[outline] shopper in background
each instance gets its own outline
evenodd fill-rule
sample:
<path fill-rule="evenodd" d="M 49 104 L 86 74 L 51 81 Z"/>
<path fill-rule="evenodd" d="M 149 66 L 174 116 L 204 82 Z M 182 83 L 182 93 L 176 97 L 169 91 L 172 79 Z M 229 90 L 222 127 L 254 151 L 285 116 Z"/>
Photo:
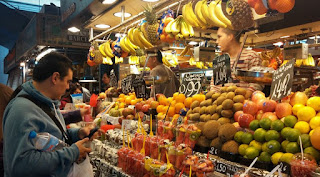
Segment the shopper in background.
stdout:
<path fill-rule="evenodd" d="M 4 174 L 3 163 L 3 136 L 2 125 L 3 115 L 5 108 L 7 105 L 13 92 L 13 90 L 9 87 L 5 85 L 0 83 L 0 117 L 0 125 L 1 123 L 0 130 L 0 174 Z"/>
<path fill-rule="evenodd" d="M 35 67 L 33 73 L 33 80 L 27 82 L 22 85 L 22 89 L 15 98 L 10 101 L 5 111 L 3 121 L 4 153 L 4 169 L 6 177 L 11 177 L 28 176 L 32 177 L 37 176 L 67 176 L 74 162 L 85 157 L 91 150 L 83 145 L 89 138 L 83 138 L 89 135 L 90 129 L 89 127 L 78 129 L 70 129 L 66 130 L 65 122 L 58 108 L 60 98 L 69 87 L 69 83 L 72 79 L 72 63 L 66 56 L 53 52 L 44 56 Z M 71 146 L 52 152 L 42 152 L 35 149 L 28 137 L 30 131 L 42 132 L 46 132 L 68 143 Z M 44 108 L 48 108 L 52 111 L 48 113 Z"/>
<path fill-rule="evenodd" d="M 72 103 L 72 99 L 71 95 L 74 94 L 78 94 L 82 93 L 82 88 L 81 86 L 76 84 L 77 83 L 71 83 L 69 84 L 69 88 L 66 92 L 62 97 L 61 100 L 61 104 L 59 108 L 61 109 L 65 109 L 64 108 L 67 103 Z"/>
<path fill-rule="evenodd" d="M 83 95 L 83 99 L 84 103 L 90 102 L 91 94 L 89 90 L 87 88 L 83 87 L 81 85 L 79 82 L 80 81 L 76 78 L 73 78 L 73 79 L 72 83 L 76 83 L 75 84 L 81 86 L 81 90 L 82 90 Z"/>
<path fill-rule="evenodd" d="M 225 53 L 229 54 L 230 58 L 230 63 L 231 69 L 232 69 L 236 59 L 240 51 L 241 46 L 240 41 L 241 32 L 240 31 L 236 31 L 225 28 L 219 28 L 217 32 L 217 42 L 220 47 L 220 49 L 223 54 Z M 250 70 L 252 67 L 261 65 L 261 61 L 260 57 L 255 51 L 246 49 L 243 49 L 240 58 L 236 67 L 236 69 Z M 238 86 L 239 87 L 247 88 L 253 91 L 258 90 L 262 90 L 263 86 L 258 84 L 248 83 L 241 81 L 237 80 L 234 73 L 231 70 L 232 79 L 233 79 L 233 83 L 227 84 L 225 84 L 226 86 L 234 84 Z M 211 90 L 217 91 L 219 90 L 221 86 L 217 86 L 213 84 L 213 78 L 212 76 L 211 83 Z"/>
<path fill-rule="evenodd" d="M 159 78 L 165 78 L 167 79 L 164 83 L 153 85 L 151 91 L 150 95 L 153 96 L 156 94 L 161 93 L 168 97 L 172 96 L 174 93 L 178 91 L 180 84 L 179 80 L 177 78 L 172 70 L 163 64 L 162 59 L 162 54 L 160 50 L 156 50 L 158 51 L 148 51 L 147 53 L 149 57 L 148 62 L 147 60 L 147 65 L 151 70 L 150 75 L 153 76 L 159 76 Z"/>
<path fill-rule="evenodd" d="M 109 75 L 106 71 L 105 73 L 103 73 L 102 77 L 102 81 L 104 85 L 105 85 L 103 90 L 107 90 L 110 86 L 110 73 Z"/>

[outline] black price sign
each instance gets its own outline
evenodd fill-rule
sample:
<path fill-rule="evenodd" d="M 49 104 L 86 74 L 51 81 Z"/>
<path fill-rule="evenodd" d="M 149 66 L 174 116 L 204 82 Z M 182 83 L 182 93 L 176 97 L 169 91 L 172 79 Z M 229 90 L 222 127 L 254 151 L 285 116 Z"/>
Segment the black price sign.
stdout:
<path fill-rule="evenodd" d="M 182 80 L 182 84 L 180 85 L 179 92 L 185 94 L 187 98 L 188 97 L 189 97 L 199 93 L 201 89 L 201 83 L 204 78 L 205 74 L 203 73 L 185 73 L 183 78 Z"/>
<path fill-rule="evenodd" d="M 216 165 L 215 166 L 215 171 L 219 172 L 220 173 L 224 174 L 229 177 L 233 176 L 236 172 L 243 170 L 244 170 L 244 168 L 237 166 L 229 164 L 226 164 L 220 161 L 217 161 Z"/>
<path fill-rule="evenodd" d="M 145 98 L 147 97 L 146 88 L 146 84 L 144 80 L 145 79 L 140 78 L 136 78 L 138 79 L 133 80 L 132 87 L 133 85 L 136 95 L 137 98 Z"/>
<path fill-rule="evenodd" d="M 121 88 L 123 93 L 126 94 L 130 93 L 132 90 L 132 83 L 133 75 L 130 75 L 126 77 L 121 81 Z"/>
<path fill-rule="evenodd" d="M 218 155 L 220 151 L 220 150 L 214 147 L 211 147 L 210 151 L 209 149 L 209 154 L 214 155 Z"/>
<path fill-rule="evenodd" d="M 292 83 L 294 71 L 294 68 L 295 60 L 291 60 L 283 66 L 278 69 L 279 70 L 274 71 L 272 80 L 271 89 L 271 99 L 277 101 L 291 94 L 292 87 Z"/>
<path fill-rule="evenodd" d="M 288 163 L 284 162 L 280 162 L 279 165 L 280 167 L 278 168 L 280 168 L 282 173 L 289 174 L 290 174 L 291 170 L 291 167 Z"/>
<path fill-rule="evenodd" d="M 214 59 L 213 62 L 213 73 L 214 85 L 222 85 L 226 83 L 228 83 L 232 81 L 231 74 L 230 60 L 230 56 L 228 54 L 224 54 L 224 55 L 219 56 Z"/>

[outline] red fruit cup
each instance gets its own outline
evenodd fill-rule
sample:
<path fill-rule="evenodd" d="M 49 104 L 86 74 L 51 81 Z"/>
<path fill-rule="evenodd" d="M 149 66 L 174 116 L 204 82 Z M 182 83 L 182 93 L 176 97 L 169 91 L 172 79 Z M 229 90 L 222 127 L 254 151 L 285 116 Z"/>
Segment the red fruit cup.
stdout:
<path fill-rule="evenodd" d="M 159 149 L 160 137 L 156 136 L 152 137 L 151 136 L 150 143 L 150 157 L 154 159 L 157 159 L 159 155 Z"/>
<path fill-rule="evenodd" d="M 135 145 L 133 145 L 135 150 L 138 152 L 140 152 L 143 146 L 143 135 L 141 134 L 136 137 L 137 141 Z"/>
<path fill-rule="evenodd" d="M 130 151 L 129 152 L 127 156 L 126 164 L 125 168 L 125 172 L 131 175 L 134 173 L 133 165 L 135 161 L 134 160 L 136 155 L 136 151 L 132 150 Z"/>
<path fill-rule="evenodd" d="M 164 125 L 163 121 L 161 120 L 158 121 L 157 130 L 157 134 L 159 137 L 163 137 Z"/>
<path fill-rule="evenodd" d="M 151 139 L 148 135 L 145 140 L 145 156 L 150 156 L 150 141 Z M 139 150 L 138 152 L 140 152 Z"/>
<path fill-rule="evenodd" d="M 206 174 L 210 173 L 214 171 L 214 166 L 212 162 L 212 161 L 205 159 L 200 159 L 197 164 L 196 176 L 199 177 L 205 177 L 205 173 Z"/>
<path fill-rule="evenodd" d="M 144 166 L 141 165 L 145 163 L 143 163 L 144 161 L 144 157 L 146 157 L 141 154 L 137 152 L 136 151 L 136 156 L 134 158 L 134 164 L 132 164 L 133 166 L 133 176 L 138 177 L 144 176 L 143 175 L 144 170 L 141 169 L 144 169 Z"/>
<path fill-rule="evenodd" d="M 197 169 L 197 165 L 199 158 L 197 156 L 193 155 L 188 155 L 184 161 L 183 162 L 184 167 L 185 165 L 185 169 L 184 173 L 187 174 L 189 174 L 190 170 L 191 167 L 192 170 L 192 176 L 193 176 L 197 173 L 195 173 Z"/>
<path fill-rule="evenodd" d="M 122 148 L 118 150 L 117 155 L 118 153 L 118 167 L 124 169 L 126 163 L 125 159 L 126 161 L 126 157 L 129 151 L 129 148 L 125 147 L 122 147 Z"/>
<path fill-rule="evenodd" d="M 174 165 L 176 160 L 176 147 L 172 145 L 173 146 L 169 146 L 168 149 L 168 154 L 169 162 Z"/>
<path fill-rule="evenodd" d="M 201 134 L 201 130 L 197 129 L 197 130 L 190 129 L 192 130 L 188 129 L 186 132 L 185 136 L 185 140 L 184 143 L 189 146 L 193 149 L 195 145 L 197 140 Z"/>
<path fill-rule="evenodd" d="M 179 144 L 181 145 L 177 146 L 176 151 L 176 159 L 175 164 L 174 166 L 181 171 L 183 168 L 183 162 L 186 158 L 187 156 L 192 154 L 192 149 L 189 147 L 187 147 L 183 144 Z"/>
<path fill-rule="evenodd" d="M 296 153 L 290 163 L 291 167 L 291 176 L 294 177 L 312 177 L 312 172 L 314 172 L 317 167 L 317 164 L 315 160 L 311 155 L 307 154 L 304 153 L 304 157 L 302 159 L 302 154 L 300 153 Z"/>
<path fill-rule="evenodd" d="M 183 143 L 185 138 L 186 131 L 186 127 L 185 129 L 186 125 L 184 124 L 180 125 L 176 128 L 176 145 L 179 145 Z"/>
<path fill-rule="evenodd" d="M 164 134 L 163 135 L 164 139 L 169 139 L 171 141 L 174 137 L 173 131 L 173 127 L 169 126 L 165 126 L 164 129 Z"/>

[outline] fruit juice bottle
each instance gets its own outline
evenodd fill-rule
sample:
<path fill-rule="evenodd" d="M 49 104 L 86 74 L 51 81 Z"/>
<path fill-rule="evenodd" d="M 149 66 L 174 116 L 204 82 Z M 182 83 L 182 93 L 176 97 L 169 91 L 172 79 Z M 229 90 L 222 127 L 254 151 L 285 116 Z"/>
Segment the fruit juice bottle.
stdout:
<path fill-rule="evenodd" d="M 176 147 L 173 145 L 172 145 L 168 147 L 168 157 L 171 164 L 175 164 L 176 158 Z"/>
<path fill-rule="evenodd" d="M 179 125 L 176 129 L 176 135 L 177 133 L 176 138 L 176 145 L 182 144 L 184 142 L 185 138 L 186 129 L 187 125 L 186 124 L 183 124 Z"/>
<path fill-rule="evenodd" d="M 190 168 L 192 169 L 192 176 L 195 176 L 196 173 L 195 173 L 197 169 L 197 165 L 199 158 L 197 156 L 193 155 L 188 155 L 184 161 L 183 160 L 183 164 L 185 167 L 185 174 L 189 174 Z"/>
<path fill-rule="evenodd" d="M 182 170 L 183 166 L 183 162 L 187 156 L 192 154 L 192 149 L 184 144 L 179 144 L 181 145 L 177 146 L 176 151 L 176 158 L 175 165 L 174 165 L 177 169 Z"/>
<path fill-rule="evenodd" d="M 185 144 L 189 146 L 193 149 L 195 145 L 197 140 L 201 134 L 201 130 L 197 128 L 194 124 L 190 124 L 192 125 L 189 125 L 186 131 L 184 142 Z"/>
<path fill-rule="evenodd" d="M 304 153 L 304 157 L 302 159 L 302 154 L 300 153 L 296 153 L 290 163 L 291 167 L 291 176 L 294 177 L 312 177 L 312 172 L 317 168 L 317 164 L 315 160 L 311 155 L 307 154 Z"/>
<path fill-rule="evenodd" d="M 199 177 L 205 177 L 205 173 L 206 174 L 210 173 L 214 171 L 214 166 L 212 162 L 212 161 L 205 159 L 200 159 L 197 164 L 196 176 Z"/>
<path fill-rule="evenodd" d="M 161 144 L 160 141 L 161 140 L 159 136 L 154 136 L 150 138 L 150 157 L 154 159 L 157 159 L 159 154 L 159 144 Z M 163 144 L 163 141 L 162 142 Z"/>

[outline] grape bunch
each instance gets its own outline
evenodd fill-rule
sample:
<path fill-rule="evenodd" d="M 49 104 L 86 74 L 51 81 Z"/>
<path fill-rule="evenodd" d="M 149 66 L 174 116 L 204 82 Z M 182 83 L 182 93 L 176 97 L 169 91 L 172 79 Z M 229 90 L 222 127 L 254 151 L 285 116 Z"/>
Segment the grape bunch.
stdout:
<path fill-rule="evenodd" d="M 317 93 L 317 90 L 319 86 L 317 85 L 313 85 L 308 88 L 306 89 L 305 90 L 304 92 L 308 97 L 319 96 L 319 93 Z"/>

